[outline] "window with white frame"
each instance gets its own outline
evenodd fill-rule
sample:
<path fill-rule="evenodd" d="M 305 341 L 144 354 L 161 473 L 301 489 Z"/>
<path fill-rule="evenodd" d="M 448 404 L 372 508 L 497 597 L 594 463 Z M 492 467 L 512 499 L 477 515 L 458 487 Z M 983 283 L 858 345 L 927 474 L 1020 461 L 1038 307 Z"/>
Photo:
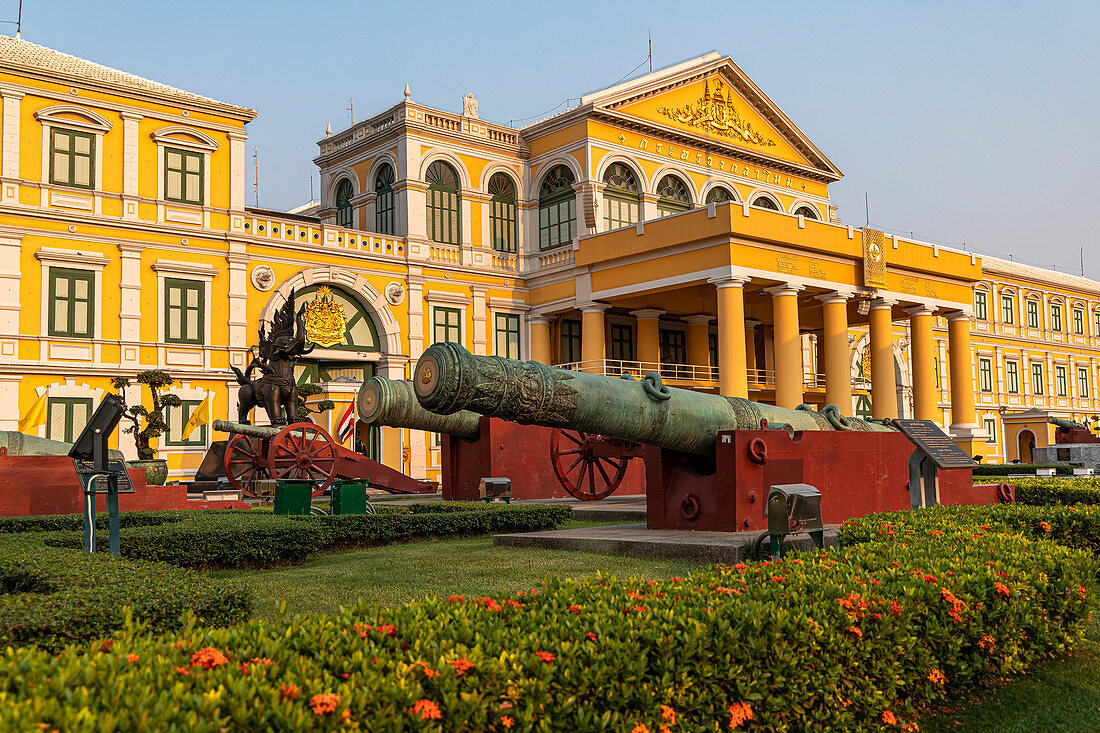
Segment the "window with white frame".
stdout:
<path fill-rule="evenodd" d="M 1007 294 L 1003 294 L 1001 297 L 1002 313 L 1002 323 L 1010 325 L 1014 324 L 1015 312 L 1015 301 L 1014 296 Z"/>
<path fill-rule="evenodd" d="M 160 170 L 159 196 L 169 203 L 203 206 L 209 204 L 209 156 L 220 147 L 215 140 L 204 133 L 184 126 L 171 126 L 156 130 L 151 135 L 159 148 Z"/>
<path fill-rule="evenodd" d="M 48 278 L 49 285 L 48 304 L 48 335 L 75 338 L 93 338 L 96 309 L 95 296 L 95 272 L 87 270 L 58 267 L 50 267 Z"/>
<path fill-rule="evenodd" d="M 1073 330 L 1076 335 L 1085 335 L 1085 314 L 1083 309 L 1077 308 L 1073 308 Z"/>
<path fill-rule="evenodd" d="M 1027 324 L 1029 328 L 1040 328 L 1039 306 L 1039 302 L 1033 299 L 1029 299 L 1026 304 L 1027 314 Z"/>
<path fill-rule="evenodd" d="M 1032 391 L 1033 395 L 1040 396 L 1044 395 L 1044 371 L 1042 362 L 1034 362 L 1031 364 L 1032 376 Z"/>
<path fill-rule="evenodd" d="M 1078 383 L 1078 396 L 1083 399 L 1087 399 L 1090 395 L 1089 374 L 1089 369 L 1086 367 L 1078 367 L 1077 371 Z"/>
<path fill-rule="evenodd" d="M 988 417 L 983 419 L 984 428 L 988 436 L 987 439 L 987 444 L 993 444 L 997 442 L 996 433 L 997 432 L 996 425 L 996 419 Z"/>
<path fill-rule="evenodd" d="M 1060 304 L 1052 303 L 1050 306 L 1050 328 L 1054 331 L 1062 331 L 1062 309 Z"/>
<path fill-rule="evenodd" d="M 100 186 L 103 136 L 113 128 L 108 120 L 89 109 L 74 105 L 63 104 L 40 109 L 33 114 L 42 126 L 42 179 L 52 185 L 80 189 L 95 190 Z"/>
<path fill-rule="evenodd" d="M 1008 394 L 1019 394 L 1019 366 L 1017 361 L 1005 361 L 1006 381 L 1006 390 Z"/>
<path fill-rule="evenodd" d="M 495 318 L 496 356 L 512 359 L 521 359 L 521 351 L 520 316 L 516 314 L 496 313 Z"/>
<path fill-rule="evenodd" d="M 459 308 L 433 307 L 433 343 L 452 342 L 461 344 L 461 320 L 462 312 Z"/>
<path fill-rule="evenodd" d="M 982 392 L 993 392 L 992 362 L 990 358 L 979 358 L 979 387 Z"/>
<path fill-rule="evenodd" d="M 1056 396 L 1063 397 L 1067 396 L 1068 391 L 1067 378 L 1067 371 L 1065 366 L 1059 365 L 1055 365 L 1055 384 Z"/>
<path fill-rule="evenodd" d="M 987 293 L 978 290 L 975 294 L 975 316 L 977 320 L 985 321 L 988 320 L 988 308 Z"/>

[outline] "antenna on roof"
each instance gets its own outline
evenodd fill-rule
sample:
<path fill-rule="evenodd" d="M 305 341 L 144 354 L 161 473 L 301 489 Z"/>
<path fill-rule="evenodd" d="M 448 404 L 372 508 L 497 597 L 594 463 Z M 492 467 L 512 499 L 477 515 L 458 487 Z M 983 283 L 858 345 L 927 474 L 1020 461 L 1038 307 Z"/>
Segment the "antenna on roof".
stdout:
<path fill-rule="evenodd" d="M 22 4 L 22 0 L 20 0 L 19 4 L 17 20 L 17 25 L 16 40 L 21 40 L 21 18 Z"/>
<path fill-rule="evenodd" d="M 869 217 L 869 197 L 867 192 L 865 192 L 865 200 L 866 220 L 866 224 L 868 227 L 870 222 Z"/>
<path fill-rule="evenodd" d="M 313 187 L 312 172 L 310 175 L 310 192 L 309 201 L 312 205 L 313 199 Z"/>
<path fill-rule="evenodd" d="M 648 29 L 649 37 L 649 54 L 648 58 L 649 62 L 649 73 L 653 73 L 652 62 L 652 36 L 651 29 Z"/>
<path fill-rule="evenodd" d="M 254 188 L 255 206 L 259 209 L 258 180 L 258 146 L 254 146 L 254 151 L 253 155 L 254 161 Z"/>
<path fill-rule="evenodd" d="M 352 124 L 354 123 L 353 106 L 353 101 L 350 97 L 348 101 L 348 106 L 345 108 L 348 113 L 349 120 Z"/>
<path fill-rule="evenodd" d="M 1080 252 L 1081 277 L 1085 277 L 1085 273 L 1083 257 L 1083 247 L 1082 245 Z"/>

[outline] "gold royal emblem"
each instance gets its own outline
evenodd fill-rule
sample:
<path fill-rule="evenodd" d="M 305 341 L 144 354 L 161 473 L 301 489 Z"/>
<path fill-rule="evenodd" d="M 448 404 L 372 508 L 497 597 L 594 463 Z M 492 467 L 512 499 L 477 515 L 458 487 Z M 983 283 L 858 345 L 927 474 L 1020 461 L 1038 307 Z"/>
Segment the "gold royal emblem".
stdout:
<path fill-rule="evenodd" d="M 721 81 L 717 79 L 712 93 L 709 80 L 705 84 L 703 97 L 690 104 L 680 108 L 659 107 L 657 111 L 671 119 L 689 126 L 701 128 L 706 132 L 766 147 L 775 146 L 775 141 L 767 137 L 757 130 L 753 129 L 751 122 L 742 118 L 733 104 L 733 91 L 725 91 Z"/>
<path fill-rule="evenodd" d="M 330 288 L 323 286 L 317 289 L 317 297 L 304 306 L 304 320 L 307 340 L 322 347 L 328 347 L 343 343 L 346 330 L 346 318 L 343 308 L 333 300 L 333 294 Z"/>

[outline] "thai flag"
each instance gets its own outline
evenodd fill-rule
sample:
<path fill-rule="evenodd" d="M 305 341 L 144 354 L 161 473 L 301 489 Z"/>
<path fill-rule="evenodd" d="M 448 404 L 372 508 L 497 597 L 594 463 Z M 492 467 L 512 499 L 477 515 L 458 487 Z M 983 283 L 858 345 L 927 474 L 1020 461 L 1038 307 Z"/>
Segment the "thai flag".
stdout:
<path fill-rule="evenodd" d="M 339 421 L 337 430 L 339 442 L 344 443 L 353 432 L 354 428 L 355 420 L 353 412 L 354 407 L 354 403 L 349 405 L 346 411 Z"/>

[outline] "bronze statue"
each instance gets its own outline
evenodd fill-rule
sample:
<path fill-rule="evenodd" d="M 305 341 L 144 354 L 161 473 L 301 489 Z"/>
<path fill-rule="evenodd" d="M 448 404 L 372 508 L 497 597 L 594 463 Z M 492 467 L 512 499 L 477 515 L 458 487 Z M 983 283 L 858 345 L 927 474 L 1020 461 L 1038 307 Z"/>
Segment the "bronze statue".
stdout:
<path fill-rule="evenodd" d="M 258 346 L 253 348 L 253 358 L 243 373 L 235 367 L 231 367 L 240 385 L 239 394 L 238 422 L 249 425 L 249 414 L 254 407 L 263 406 L 272 425 L 284 425 L 299 421 L 298 405 L 299 401 L 294 371 L 294 363 L 299 357 L 312 351 L 314 346 L 306 347 L 306 332 L 303 310 L 295 311 L 295 300 L 293 291 L 286 302 L 274 315 L 269 330 L 267 324 L 261 325 Z M 261 372 L 259 379 L 251 379 L 255 369 Z"/>

